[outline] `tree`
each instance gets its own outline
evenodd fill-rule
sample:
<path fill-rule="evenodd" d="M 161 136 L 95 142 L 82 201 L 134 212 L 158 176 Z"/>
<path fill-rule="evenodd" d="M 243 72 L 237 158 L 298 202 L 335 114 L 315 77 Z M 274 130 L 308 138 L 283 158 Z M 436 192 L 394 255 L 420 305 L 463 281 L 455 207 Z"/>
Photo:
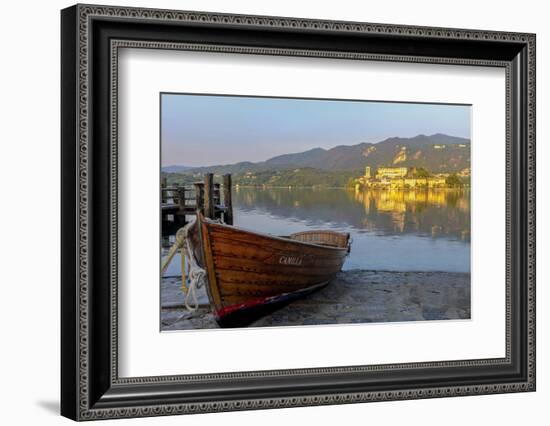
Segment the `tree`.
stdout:
<path fill-rule="evenodd" d="M 462 181 L 460 177 L 455 173 L 453 173 L 446 178 L 446 185 L 450 187 L 458 187 L 462 186 Z"/>
<path fill-rule="evenodd" d="M 421 167 L 420 167 L 418 168 L 417 168 L 414 174 L 416 178 L 426 178 L 431 177 L 431 174 L 425 169 Z"/>

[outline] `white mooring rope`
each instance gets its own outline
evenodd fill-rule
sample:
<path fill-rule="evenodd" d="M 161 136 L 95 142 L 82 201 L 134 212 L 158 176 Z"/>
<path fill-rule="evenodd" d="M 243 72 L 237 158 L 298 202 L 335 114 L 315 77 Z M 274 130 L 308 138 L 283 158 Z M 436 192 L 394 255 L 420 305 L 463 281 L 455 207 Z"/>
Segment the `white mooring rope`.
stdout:
<path fill-rule="evenodd" d="M 185 298 L 185 306 L 188 311 L 192 312 L 196 310 L 199 306 L 197 294 L 197 290 L 204 286 L 205 281 L 206 271 L 198 265 L 193 253 L 191 240 L 189 237 L 189 229 L 195 224 L 194 220 L 178 230 L 176 234 L 176 240 L 174 244 L 170 249 L 167 257 L 162 267 L 162 273 L 164 273 L 175 255 L 180 248 L 180 255 L 186 257 L 189 261 L 189 286 L 187 289 L 184 282 L 182 282 L 182 289 L 186 295 Z M 182 280 L 185 280 L 185 271 L 182 269 Z M 192 305 L 189 304 L 190 299 L 192 299 Z M 182 261 L 182 268 L 184 267 Z"/>
<path fill-rule="evenodd" d="M 190 281 L 187 293 L 185 299 L 185 305 L 188 310 L 192 312 L 196 310 L 199 305 L 196 291 L 204 285 L 205 281 L 206 271 L 202 268 L 197 263 L 191 247 L 190 239 L 186 237 L 184 246 L 185 248 L 185 254 L 181 251 L 183 256 L 186 255 L 189 261 L 189 281 Z M 193 300 L 193 306 L 190 306 L 188 302 L 191 297 Z"/>

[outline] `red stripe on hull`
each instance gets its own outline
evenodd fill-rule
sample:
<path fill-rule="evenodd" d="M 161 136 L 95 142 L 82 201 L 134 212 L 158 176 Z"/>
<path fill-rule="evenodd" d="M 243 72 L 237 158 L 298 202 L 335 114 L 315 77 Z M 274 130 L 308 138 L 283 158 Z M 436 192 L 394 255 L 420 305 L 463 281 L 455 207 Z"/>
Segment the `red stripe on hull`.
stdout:
<path fill-rule="evenodd" d="M 215 316 L 220 319 L 228 315 L 239 311 L 258 306 L 263 305 L 277 298 L 277 296 L 271 296 L 273 297 L 258 298 L 249 300 L 243 303 L 227 306 L 220 309 L 215 312 Z"/>
<path fill-rule="evenodd" d="M 217 322 L 223 322 L 225 318 L 236 315 L 240 313 L 266 306 L 278 304 L 297 299 L 313 292 L 327 285 L 328 281 L 320 284 L 294 292 L 288 293 L 284 293 L 279 295 L 252 299 L 242 303 L 230 305 L 222 308 L 214 312 Z"/>

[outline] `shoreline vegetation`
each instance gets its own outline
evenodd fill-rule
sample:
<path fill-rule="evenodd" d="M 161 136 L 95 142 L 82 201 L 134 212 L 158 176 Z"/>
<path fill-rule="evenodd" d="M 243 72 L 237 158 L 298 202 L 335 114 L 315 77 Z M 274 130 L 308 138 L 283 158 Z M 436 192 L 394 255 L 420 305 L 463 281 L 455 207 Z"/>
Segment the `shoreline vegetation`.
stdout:
<path fill-rule="evenodd" d="M 363 174 L 358 171 L 352 171 L 330 172 L 316 169 L 304 168 L 289 170 L 266 171 L 258 173 L 250 172 L 232 175 L 233 183 L 236 188 L 290 188 L 333 189 L 360 190 L 365 189 L 378 189 L 382 190 L 393 189 L 411 190 L 424 189 L 466 189 L 470 187 L 469 169 L 464 170 L 460 173 L 434 174 L 424 169 L 388 167 L 377 169 L 386 171 L 381 174 L 378 170 L 373 176 L 368 168 Z M 202 180 L 202 174 L 190 173 L 173 173 L 162 172 L 161 176 L 166 179 L 168 185 L 182 186 L 191 185 L 195 182 Z M 224 175 L 214 174 L 214 181 L 221 183 Z"/>

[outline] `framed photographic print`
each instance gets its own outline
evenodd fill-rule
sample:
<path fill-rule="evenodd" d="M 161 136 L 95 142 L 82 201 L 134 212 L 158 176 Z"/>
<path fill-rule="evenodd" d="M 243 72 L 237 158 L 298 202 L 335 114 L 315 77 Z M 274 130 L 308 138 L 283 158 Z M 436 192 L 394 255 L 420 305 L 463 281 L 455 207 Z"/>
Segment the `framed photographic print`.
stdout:
<path fill-rule="evenodd" d="M 533 34 L 84 5 L 77 5 L 61 11 L 62 42 L 62 414 L 76 420 L 163 415 L 528 391 L 535 391 L 535 38 Z"/>

